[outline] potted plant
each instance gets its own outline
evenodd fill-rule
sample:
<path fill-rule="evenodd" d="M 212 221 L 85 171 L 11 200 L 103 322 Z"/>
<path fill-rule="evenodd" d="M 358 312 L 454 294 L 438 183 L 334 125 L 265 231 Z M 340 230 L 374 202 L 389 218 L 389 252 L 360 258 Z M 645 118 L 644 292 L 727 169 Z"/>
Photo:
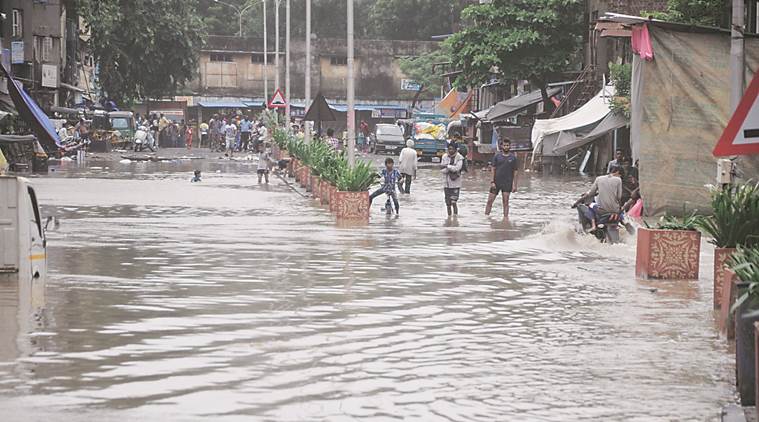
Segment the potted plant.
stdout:
<path fill-rule="evenodd" d="M 318 140 L 313 140 L 308 146 L 310 163 L 309 164 L 311 174 L 310 181 L 310 189 L 314 197 L 320 197 L 321 191 L 320 193 L 321 174 L 323 171 L 329 156 L 333 154 L 333 152 L 327 144 Z"/>
<path fill-rule="evenodd" d="M 648 279 L 698 279 L 699 271 L 701 234 L 697 229 L 700 217 L 694 212 L 682 218 L 666 215 L 662 218 L 656 228 L 640 228 L 637 233 L 636 270 L 636 277 Z"/>
<path fill-rule="evenodd" d="M 750 248 L 738 246 L 727 263 L 740 282 L 738 286 L 738 296 L 731 310 L 735 313 L 736 365 L 736 378 L 742 406 L 752 406 L 756 404 L 756 352 L 754 323 L 759 321 L 759 247 Z"/>
<path fill-rule="evenodd" d="M 339 219 L 369 219 L 369 194 L 368 189 L 374 182 L 379 177 L 371 164 L 363 161 L 358 161 L 354 167 L 345 167 L 337 179 L 337 191 L 332 199 L 334 200 L 336 213 Z"/>
<path fill-rule="evenodd" d="M 699 228 L 713 239 L 709 241 L 715 245 L 714 262 L 714 307 L 718 309 L 721 305 L 722 289 L 725 263 L 738 246 L 750 246 L 759 244 L 759 185 L 750 183 L 712 190 L 712 215 L 702 218 L 699 222 Z"/>
<path fill-rule="evenodd" d="M 321 184 L 322 196 L 321 194 L 322 203 L 328 203 L 330 206 L 330 211 L 334 211 L 334 201 L 332 198 L 337 191 L 336 184 L 339 177 L 347 168 L 347 161 L 341 154 L 331 151 L 331 153 L 326 156 L 322 164 L 321 176 L 324 182 Z"/>

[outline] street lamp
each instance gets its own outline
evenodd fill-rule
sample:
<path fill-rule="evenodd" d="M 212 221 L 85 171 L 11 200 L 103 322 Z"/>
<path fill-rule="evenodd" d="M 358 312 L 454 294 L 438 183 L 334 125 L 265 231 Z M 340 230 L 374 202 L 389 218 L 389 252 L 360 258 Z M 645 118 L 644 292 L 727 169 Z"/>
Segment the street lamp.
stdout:
<path fill-rule="evenodd" d="M 239 27 L 239 31 L 238 36 L 242 38 L 242 17 L 244 13 L 254 5 L 253 3 L 248 4 L 241 8 L 238 6 L 231 4 L 218 0 L 214 0 L 214 2 L 220 4 L 224 5 L 233 9 L 238 13 Z"/>

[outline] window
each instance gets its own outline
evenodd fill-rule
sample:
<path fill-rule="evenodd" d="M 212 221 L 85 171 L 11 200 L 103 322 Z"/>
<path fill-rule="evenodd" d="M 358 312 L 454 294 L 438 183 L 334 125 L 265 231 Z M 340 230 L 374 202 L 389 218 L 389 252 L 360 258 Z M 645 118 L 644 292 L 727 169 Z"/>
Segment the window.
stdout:
<path fill-rule="evenodd" d="M 330 58 L 330 64 L 334 66 L 347 66 L 347 57 L 343 57 L 333 56 L 331 57 Z"/>
<path fill-rule="evenodd" d="M 256 64 L 263 64 L 264 62 L 264 54 L 262 53 L 255 53 L 251 55 L 251 63 Z M 270 64 L 274 63 L 275 59 L 275 54 L 269 53 L 267 56 L 267 63 Z"/>
<path fill-rule="evenodd" d="M 232 62 L 234 61 L 231 54 L 221 53 L 211 53 L 210 56 L 210 61 L 215 62 Z"/>
<path fill-rule="evenodd" d="M 23 37 L 23 12 L 18 9 L 13 9 L 12 14 L 12 36 L 18 38 Z"/>

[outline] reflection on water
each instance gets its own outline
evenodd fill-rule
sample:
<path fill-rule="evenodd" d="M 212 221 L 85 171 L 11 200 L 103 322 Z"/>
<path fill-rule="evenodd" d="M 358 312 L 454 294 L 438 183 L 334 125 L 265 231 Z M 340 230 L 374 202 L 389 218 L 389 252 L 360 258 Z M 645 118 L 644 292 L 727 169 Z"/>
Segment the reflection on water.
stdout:
<path fill-rule="evenodd" d="M 660 284 L 633 279 L 634 246 L 607 246 L 573 234 L 570 205 L 588 181 L 526 178 L 522 191 L 513 195 L 510 221 L 483 215 L 488 174 L 474 172 L 465 176 L 458 219 L 446 218 L 441 183 L 434 169 L 422 169 L 411 196 L 401 196 L 401 218 L 386 218 L 376 202 L 370 224 L 357 227 L 338 226 L 329 212 L 294 193 L 275 177 L 270 186 L 257 185 L 252 165 L 208 160 L 199 162 L 121 164 L 89 162 L 90 167 L 60 169 L 53 177 L 34 180 L 46 213 L 61 218 L 61 230 L 51 234 L 46 327 L 38 329 L 33 350 L 0 367 L 0 408 L 5 420 L 26 420 L 64 414 L 67 420 L 198 419 L 297 421 L 308 420 L 618 420 L 702 420 L 716 417 L 719 406 L 732 398 L 730 357 L 712 327 L 710 281 Z M 202 184 L 189 184 L 190 172 L 198 166 L 205 172 Z"/>

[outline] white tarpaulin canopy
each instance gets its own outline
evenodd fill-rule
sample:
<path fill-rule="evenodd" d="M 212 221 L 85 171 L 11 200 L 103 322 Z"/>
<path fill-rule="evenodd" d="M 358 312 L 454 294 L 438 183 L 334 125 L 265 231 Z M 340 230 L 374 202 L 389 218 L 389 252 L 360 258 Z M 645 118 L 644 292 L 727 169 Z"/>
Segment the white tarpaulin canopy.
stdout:
<path fill-rule="evenodd" d="M 568 151 L 581 146 L 613 130 L 628 125 L 627 119 L 622 116 L 612 112 L 609 105 L 611 98 L 615 91 L 613 85 L 608 85 L 595 96 L 580 108 L 571 113 L 561 117 L 550 119 L 536 120 L 532 130 L 531 138 L 534 148 L 533 158 L 538 152 L 545 156 L 562 156 Z"/>

